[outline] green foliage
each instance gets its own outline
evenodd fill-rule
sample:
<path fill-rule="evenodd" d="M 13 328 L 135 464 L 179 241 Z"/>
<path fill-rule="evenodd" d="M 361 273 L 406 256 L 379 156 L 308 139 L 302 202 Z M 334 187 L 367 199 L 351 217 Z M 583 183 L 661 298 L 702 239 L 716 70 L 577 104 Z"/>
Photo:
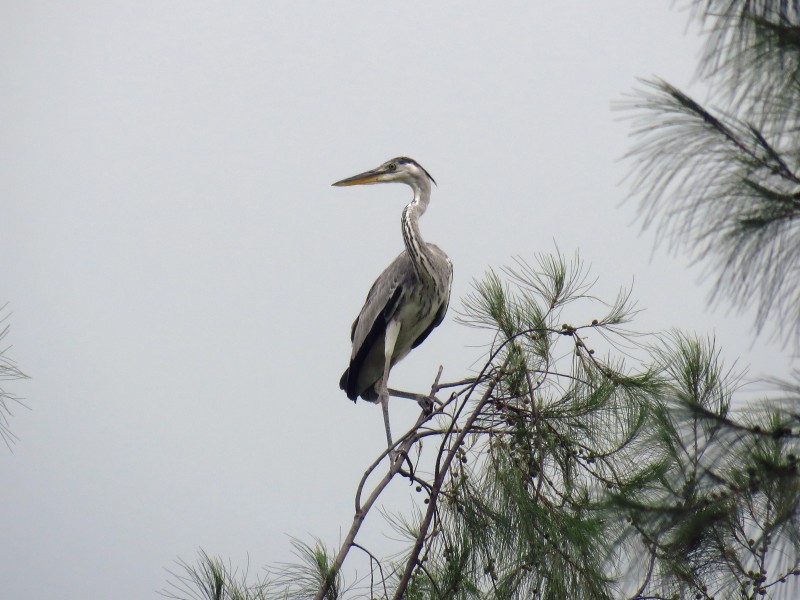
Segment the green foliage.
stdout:
<path fill-rule="evenodd" d="M 632 174 L 633 194 L 641 199 L 640 210 L 645 228 L 657 222 L 659 234 L 681 248 L 691 247 L 695 257 L 703 261 L 715 281 L 713 297 L 731 299 L 738 308 L 757 307 L 756 331 L 768 327 L 789 343 L 800 349 L 800 290 L 795 266 L 800 262 L 800 60 L 800 11 L 796 2 L 707 0 L 696 4 L 710 33 L 700 72 L 718 109 L 707 108 L 684 92 L 661 80 L 645 81 L 645 88 L 626 106 L 633 111 L 636 144 L 629 154 L 637 160 Z"/>
<path fill-rule="evenodd" d="M 609 522 L 601 502 L 614 468 L 645 423 L 646 396 L 660 389 L 654 372 L 630 372 L 622 365 L 599 360 L 585 340 L 605 341 L 623 336 L 620 328 L 628 319 L 627 293 L 608 307 L 593 298 L 583 267 L 577 257 L 568 263 L 559 255 L 540 255 L 535 266 L 518 261 L 517 267 L 505 270 L 506 283 L 493 271 L 475 285 L 475 293 L 466 299 L 460 319 L 467 324 L 497 331 L 484 372 L 494 374 L 489 400 L 479 407 L 472 431 L 456 449 L 457 460 L 443 483 L 432 535 L 426 536 L 420 562 L 408 587 L 407 598 L 611 598 L 613 589 L 608 548 Z M 565 322 L 567 313 L 578 303 L 585 303 L 584 311 L 603 307 L 606 312 L 577 325 Z"/>
<path fill-rule="evenodd" d="M 220 558 L 210 556 L 200 550 L 197 565 L 192 565 L 183 561 L 178 561 L 180 572 L 170 572 L 171 578 L 166 589 L 161 595 L 178 600 L 297 600 L 312 598 L 321 586 L 328 584 L 329 590 L 324 600 L 335 600 L 342 597 L 342 580 L 331 567 L 332 559 L 322 543 L 318 541 L 312 546 L 296 540 L 292 540 L 298 562 L 275 566 L 272 578 L 256 578 L 255 582 L 250 582 L 248 569 L 241 571 L 230 565 L 226 565 Z"/>
<path fill-rule="evenodd" d="M 667 597 L 669 589 L 683 597 L 733 598 L 746 588 L 745 598 L 756 597 L 797 570 L 800 551 L 797 538 L 798 510 L 796 455 L 800 437 L 793 411 L 800 401 L 796 395 L 786 407 L 767 404 L 749 407 L 744 415 L 735 415 L 730 409 L 736 378 L 724 369 L 712 342 L 702 342 L 676 334 L 670 346 L 661 351 L 661 361 L 670 381 L 654 413 L 654 424 L 635 470 L 630 473 L 632 485 L 623 485 L 608 497 L 609 509 L 627 511 L 629 524 L 620 540 L 635 554 L 649 552 L 653 559 L 651 587 Z"/>
<path fill-rule="evenodd" d="M 614 329 L 627 322 L 626 301 L 616 301 L 605 316 L 577 324 L 562 323 L 564 314 L 577 303 L 595 302 L 577 259 L 568 266 L 557 256 L 540 258 L 538 268 L 505 271 L 513 283 L 505 283 L 492 271 L 465 303 L 464 322 L 498 331 L 490 354 L 503 374 L 478 420 L 479 425 L 447 483 L 437 513 L 436 535 L 426 541 L 424 569 L 419 568 L 410 588 L 421 598 L 602 598 L 633 597 L 734 597 L 744 589 L 748 598 L 779 587 L 798 568 L 797 511 L 797 420 L 789 408 L 798 405 L 800 394 L 787 397 L 784 406 L 751 407 L 744 419 L 730 412 L 739 376 L 724 367 L 713 341 L 695 339 L 677 332 L 650 341 Z M 588 346 L 588 339 L 624 341 L 625 352 L 600 359 Z M 639 354 L 635 363 L 649 365 L 634 371 L 626 367 L 624 355 Z M 457 587 L 452 584 L 454 557 L 460 577 Z"/>
<path fill-rule="evenodd" d="M 172 577 L 168 589 L 161 594 L 170 598 L 190 600 L 266 600 L 267 583 L 259 580 L 255 583 L 247 583 L 248 575 L 247 570 L 240 573 L 238 569 L 226 564 L 219 558 L 211 556 L 200 550 L 197 566 L 181 561 L 177 562 L 181 572 L 177 573 L 171 572 Z"/>
<path fill-rule="evenodd" d="M 342 596 L 343 591 L 342 580 L 332 565 L 333 560 L 322 541 L 316 540 L 313 546 L 297 540 L 292 540 L 296 555 L 301 561 L 297 564 L 291 564 L 283 565 L 278 571 L 272 583 L 271 589 L 273 593 L 269 598 L 295 599 L 299 600 L 311 597 L 324 585 L 329 590 L 323 599 L 327 600 L 336 600 Z"/>
<path fill-rule="evenodd" d="M 20 398 L 0 387 L 0 438 L 10 450 L 17 439 L 16 435 L 12 432 L 9 426 L 9 418 L 13 416 L 12 407 L 14 405 L 24 407 Z M 28 378 L 16 365 L 13 359 L 7 355 L 6 349 L 0 347 L 0 381 L 7 381 Z M 9 329 L 9 325 L 3 323 L 7 320 L 7 315 L 0 316 L 0 345 L 8 333 Z M 0 313 L 4 312 L 5 306 L 0 306 Z"/>
<path fill-rule="evenodd" d="M 434 386 L 434 391 L 451 390 L 450 396 L 399 441 L 421 458 L 415 463 L 394 462 L 385 482 L 398 474 L 414 483 L 423 500 L 416 515 L 390 517 L 394 528 L 404 531 L 410 550 L 400 558 L 380 558 L 354 542 L 371 557 L 371 576 L 346 586 L 337 563 L 318 541 L 313 547 L 295 543 L 302 564 L 274 567 L 271 582 L 251 588 L 218 570 L 220 564 L 202 556 L 203 569 L 189 577 L 206 591 L 202 597 L 247 598 L 339 598 L 476 599 L 731 598 L 790 597 L 799 590 L 791 580 L 800 572 L 799 510 L 800 396 L 797 386 L 784 385 L 780 401 L 763 402 L 738 412 L 732 408 L 740 377 L 725 366 L 712 340 L 694 338 L 676 331 L 660 337 L 637 336 L 629 330 L 631 310 L 627 291 L 607 305 L 594 297 L 580 261 L 542 254 L 534 266 L 519 261 L 513 269 L 488 273 L 465 302 L 460 320 L 495 333 L 476 379 Z"/>
<path fill-rule="evenodd" d="M 632 183 L 646 227 L 658 220 L 660 232 L 676 246 L 690 246 L 716 277 L 714 295 L 728 297 L 739 308 L 756 306 L 756 331 L 769 327 L 787 342 L 800 349 L 800 289 L 796 272 L 800 257 L 800 76 L 800 8 L 796 2 L 708 0 L 693 3 L 709 35 L 699 74 L 710 87 L 716 108 L 711 110 L 668 83 L 655 79 L 634 99 L 637 166 Z M 796 583 L 787 591 L 786 576 L 798 573 L 797 407 L 800 397 L 797 386 L 779 384 L 785 393 L 781 402 L 751 405 L 737 415 L 731 409 L 736 378 L 724 372 L 714 347 L 679 335 L 663 351 L 662 363 L 674 381 L 656 413 L 659 425 L 638 477 L 642 487 L 619 491 L 611 505 L 630 508 L 631 529 L 626 532 L 626 543 L 635 538 L 654 555 L 652 584 L 665 595 L 709 597 L 715 589 L 724 597 L 754 598 L 769 596 L 795 597 Z"/>

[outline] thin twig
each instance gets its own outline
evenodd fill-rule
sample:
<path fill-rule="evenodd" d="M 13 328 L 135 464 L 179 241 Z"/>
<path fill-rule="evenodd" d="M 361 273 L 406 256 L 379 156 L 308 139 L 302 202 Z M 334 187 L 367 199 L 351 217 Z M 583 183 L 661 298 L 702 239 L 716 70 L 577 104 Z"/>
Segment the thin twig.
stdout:
<path fill-rule="evenodd" d="M 656 558 L 656 553 L 654 548 L 651 553 L 650 561 L 646 575 L 641 585 L 637 591 L 632 595 L 630 600 L 639 600 L 644 592 L 650 581 L 654 571 L 654 567 Z"/>
<path fill-rule="evenodd" d="M 394 600 L 400 600 L 404 595 L 414 570 L 419 563 L 419 556 L 435 513 L 437 505 L 437 499 L 449 468 L 461 443 L 469 433 L 473 424 L 479 416 L 483 408 L 489 401 L 495 386 L 500 378 L 498 373 L 490 383 L 483 395 L 468 418 L 462 430 L 451 447 L 446 453 L 444 460 L 437 470 L 433 488 L 430 495 L 427 509 L 419 530 L 415 544 L 406 563 L 404 571 L 394 595 Z M 454 418 L 454 424 L 457 417 L 457 412 Z M 466 397 L 465 404 L 470 397 Z"/>
<path fill-rule="evenodd" d="M 388 598 L 388 591 L 386 587 L 386 578 L 384 574 L 382 565 L 379 559 L 376 557 L 368 550 L 359 544 L 353 541 L 352 545 L 353 547 L 361 550 L 369 556 L 371 561 L 377 564 L 380 573 L 381 581 L 383 587 L 384 593 L 384 597 Z M 373 584 L 369 590 L 372 591 Z"/>
<path fill-rule="evenodd" d="M 362 506 L 360 502 L 360 495 L 367 477 L 378 463 L 387 455 L 390 449 L 386 449 L 364 476 L 359 486 L 356 498 L 356 512 L 350 529 L 330 569 L 333 574 L 338 573 L 347 555 L 354 544 L 355 538 L 372 506 L 380 495 L 404 464 L 402 460 L 398 459 L 391 462 L 389 470 L 378 483 Z M 403 437 L 398 452 L 401 456 L 408 453 L 415 440 L 413 433 L 418 427 L 432 416 L 422 413 L 413 427 Z M 324 583 L 315 596 L 313 600 L 322 600 L 328 592 L 334 578 L 325 578 Z"/>

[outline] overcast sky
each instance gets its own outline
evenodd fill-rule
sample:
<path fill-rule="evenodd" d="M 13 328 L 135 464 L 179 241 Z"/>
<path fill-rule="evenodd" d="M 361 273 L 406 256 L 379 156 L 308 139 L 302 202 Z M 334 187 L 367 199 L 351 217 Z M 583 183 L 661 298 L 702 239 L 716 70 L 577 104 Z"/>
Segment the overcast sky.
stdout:
<path fill-rule="evenodd" d="M 155 598 L 176 558 L 193 561 L 199 547 L 257 571 L 264 564 L 292 560 L 289 535 L 336 545 L 351 519 L 353 490 L 366 465 L 385 443 L 380 407 L 348 401 L 337 385 L 349 357 L 349 328 L 373 280 L 402 248 L 399 219 L 410 192 L 404 185 L 331 188 L 330 184 L 401 154 L 415 157 L 439 182 L 421 226 L 425 238 L 443 247 L 455 264 L 452 309 L 486 268 L 559 247 L 568 256 L 578 249 L 599 280 L 597 294 L 613 299 L 619 286 L 633 285 L 641 330 L 656 331 L 675 326 L 716 337 L 728 360 L 770 374 L 787 362 L 779 346 L 766 339 L 753 343 L 750 318 L 707 306 L 708 285 L 684 255 L 653 251 L 653 236 L 639 232 L 633 203 L 624 204 L 629 125 L 610 106 L 637 85 L 636 78 L 656 75 L 705 97 L 693 81 L 699 42 L 685 12 L 670 10 L 670 1 L 615 0 L 474 2 L 368 1 L 3 1 L 0 5 L 0 303 L 9 302 L 10 354 L 32 379 L 3 385 L 24 398 L 32 411 L 18 410 L 10 425 L 20 439 L 12 453 L 1 447 L 0 556 L 3 599 Z M 392 372 L 392 387 L 426 391 L 440 363 L 448 380 L 467 376 L 487 336 L 454 323 L 452 310 L 442 327 Z M 396 432 L 414 423 L 415 408 L 395 399 L 391 415 Z M 372 519 L 370 536 L 380 541 L 386 526 Z"/>

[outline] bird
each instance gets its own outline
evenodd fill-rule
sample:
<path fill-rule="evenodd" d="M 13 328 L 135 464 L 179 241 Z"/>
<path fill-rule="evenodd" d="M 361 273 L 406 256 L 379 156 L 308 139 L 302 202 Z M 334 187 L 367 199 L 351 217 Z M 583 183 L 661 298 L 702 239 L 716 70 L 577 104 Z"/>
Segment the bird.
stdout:
<path fill-rule="evenodd" d="M 389 392 L 388 379 L 391 368 L 413 349 L 419 346 L 444 319 L 449 305 L 453 274 L 452 262 L 438 246 L 425 242 L 420 233 L 418 221 L 429 205 L 431 194 L 431 184 L 437 185 L 432 176 L 416 161 L 407 157 L 397 157 L 385 162 L 375 169 L 335 182 L 332 186 L 347 186 L 384 183 L 404 183 L 413 190 L 413 198 L 402 211 L 401 230 L 405 248 L 377 278 L 368 292 L 366 300 L 351 329 L 352 350 L 349 365 L 341 377 L 340 387 L 354 403 L 358 397 L 374 403 L 381 402 L 389 450 L 393 448 L 388 409 Z M 430 404 L 422 408 L 430 410 Z"/>

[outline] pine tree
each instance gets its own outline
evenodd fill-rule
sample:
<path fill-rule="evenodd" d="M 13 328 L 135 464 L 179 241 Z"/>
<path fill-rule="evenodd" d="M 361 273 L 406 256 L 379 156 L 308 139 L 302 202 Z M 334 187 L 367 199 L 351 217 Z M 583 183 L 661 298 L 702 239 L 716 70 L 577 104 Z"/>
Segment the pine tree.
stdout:
<path fill-rule="evenodd" d="M 707 30 L 707 41 L 699 72 L 718 108 L 709 109 L 675 87 L 661 80 L 649 81 L 632 104 L 637 110 L 636 130 L 638 143 L 631 153 L 639 161 L 633 177 L 634 193 L 641 197 L 641 210 L 645 226 L 658 222 L 658 230 L 674 244 L 691 248 L 715 279 L 714 298 L 725 297 L 740 309 L 757 308 L 756 327 L 759 332 L 767 327 L 800 351 L 800 152 L 800 4 L 783 0 L 707 0 L 694 3 L 699 17 Z"/>

